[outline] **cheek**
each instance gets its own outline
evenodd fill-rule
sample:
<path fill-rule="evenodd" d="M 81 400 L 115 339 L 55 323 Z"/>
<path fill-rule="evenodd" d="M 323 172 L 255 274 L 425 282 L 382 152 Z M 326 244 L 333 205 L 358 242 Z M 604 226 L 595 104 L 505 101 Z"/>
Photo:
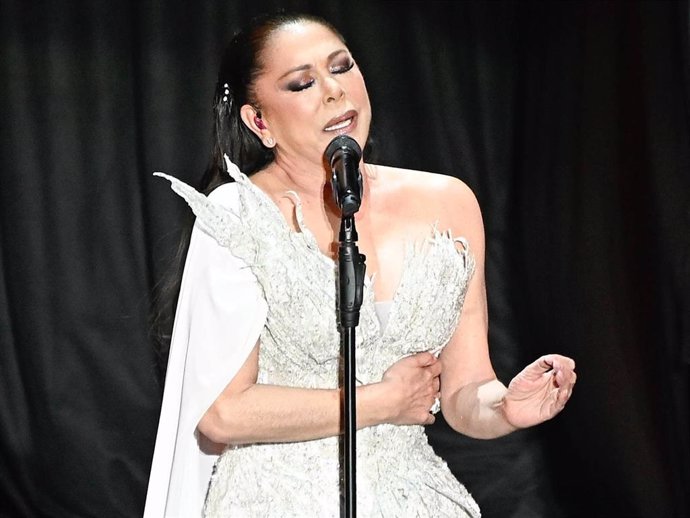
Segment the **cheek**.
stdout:
<path fill-rule="evenodd" d="M 369 103 L 368 93 L 364 79 L 361 73 L 358 70 L 357 73 L 353 74 L 350 87 L 351 95 L 355 96 L 357 100 L 362 102 L 368 105 Z"/>
<path fill-rule="evenodd" d="M 293 96 L 288 96 L 282 99 L 273 106 L 271 123 L 273 123 L 274 129 L 279 128 L 287 129 L 299 126 L 310 119 L 314 111 L 315 102 L 311 95 L 302 92 Z"/>
<path fill-rule="evenodd" d="M 298 114 L 304 116 L 315 113 L 320 105 L 322 98 L 322 94 L 317 87 L 313 87 L 301 92 L 293 94 L 285 98 L 282 108 L 282 114 L 289 120 L 294 122 L 299 121 Z"/>

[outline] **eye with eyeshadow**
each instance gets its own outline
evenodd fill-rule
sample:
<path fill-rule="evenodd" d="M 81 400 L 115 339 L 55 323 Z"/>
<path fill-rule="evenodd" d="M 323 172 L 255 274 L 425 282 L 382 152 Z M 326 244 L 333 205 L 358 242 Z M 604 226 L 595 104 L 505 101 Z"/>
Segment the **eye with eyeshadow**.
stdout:
<path fill-rule="evenodd" d="M 314 79 L 310 79 L 306 81 L 299 80 L 288 83 L 287 88 L 289 91 L 296 92 L 302 91 L 310 87 L 314 84 Z"/>
<path fill-rule="evenodd" d="M 332 66 L 330 70 L 332 74 L 341 74 L 345 73 L 349 71 L 353 68 L 355 64 L 353 60 L 349 58 L 343 62 L 336 65 Z"/>
<path fill-rule="evenodd" d="M 341 58 L 334 64 L 329 67 L 329 72 L 334 75 L 343 74 L 351 70 L 355 64 L 354 60 L 348 55 L 342 58 Z M 308 89 L 315 83 L 315 79 L 311 76 L 305 76 L 289 82 L 286 87 L 290 92 L 299 92 Z M 311 69 L 311 67 L 299 67 L 302 68 L 306 68 Z"/>

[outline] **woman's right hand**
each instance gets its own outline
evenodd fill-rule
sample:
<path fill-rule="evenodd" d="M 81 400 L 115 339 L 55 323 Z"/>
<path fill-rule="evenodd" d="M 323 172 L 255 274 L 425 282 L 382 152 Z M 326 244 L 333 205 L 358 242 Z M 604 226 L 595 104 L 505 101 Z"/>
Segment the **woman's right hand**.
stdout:
<path fill-rule="evenodd" d="M 385 400 L 381 403 L 387 407 L 388 415 L 386 422 L 398 425 L 426 425 L 431 424 L 436 420 L 430 410 L 438 396 L 440 399 L 440 385 L 441 361 L 432 354 L 427 352 L 421 352 L 400 359 L 384 372 L 381 383 Z"/>

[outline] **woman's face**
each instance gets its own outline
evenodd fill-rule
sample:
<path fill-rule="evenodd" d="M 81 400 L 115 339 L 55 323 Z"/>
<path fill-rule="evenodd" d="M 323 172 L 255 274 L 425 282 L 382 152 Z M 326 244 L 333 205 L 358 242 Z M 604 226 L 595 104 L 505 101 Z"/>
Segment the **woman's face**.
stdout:
<path fill-rule="evenodd" d="M 303 22 L 286 25 L 272 35 L 261 56 L 263 68 L 254 87 L 255 96 L 265 127 L 264 134 L 275 138 L 277 159 L 306 159 L 321 165 L 324 151 L 331 140 L 339 134 L 349 134 L 364 148 L 368 135 L 371 118 L 371 109 L 364 80 L 348 49 L 338 37 L 326 27 L 314 22 Z"/>

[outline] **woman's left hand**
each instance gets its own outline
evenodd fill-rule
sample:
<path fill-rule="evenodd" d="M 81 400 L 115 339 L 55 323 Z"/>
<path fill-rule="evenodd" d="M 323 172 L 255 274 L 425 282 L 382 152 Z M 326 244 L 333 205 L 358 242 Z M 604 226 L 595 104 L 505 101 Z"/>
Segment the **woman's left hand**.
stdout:
<path fill-rule="evenodd" d="M 553 354 L 543 356 L 528 366 L 511 381 L 503 399 L 503 411 L 506 419 L 513 427 L 524 428 L 538 424 L 552 418 L 562 410 L 569 399 L 576 381 L 575 362 L 568 357 Z"/>

